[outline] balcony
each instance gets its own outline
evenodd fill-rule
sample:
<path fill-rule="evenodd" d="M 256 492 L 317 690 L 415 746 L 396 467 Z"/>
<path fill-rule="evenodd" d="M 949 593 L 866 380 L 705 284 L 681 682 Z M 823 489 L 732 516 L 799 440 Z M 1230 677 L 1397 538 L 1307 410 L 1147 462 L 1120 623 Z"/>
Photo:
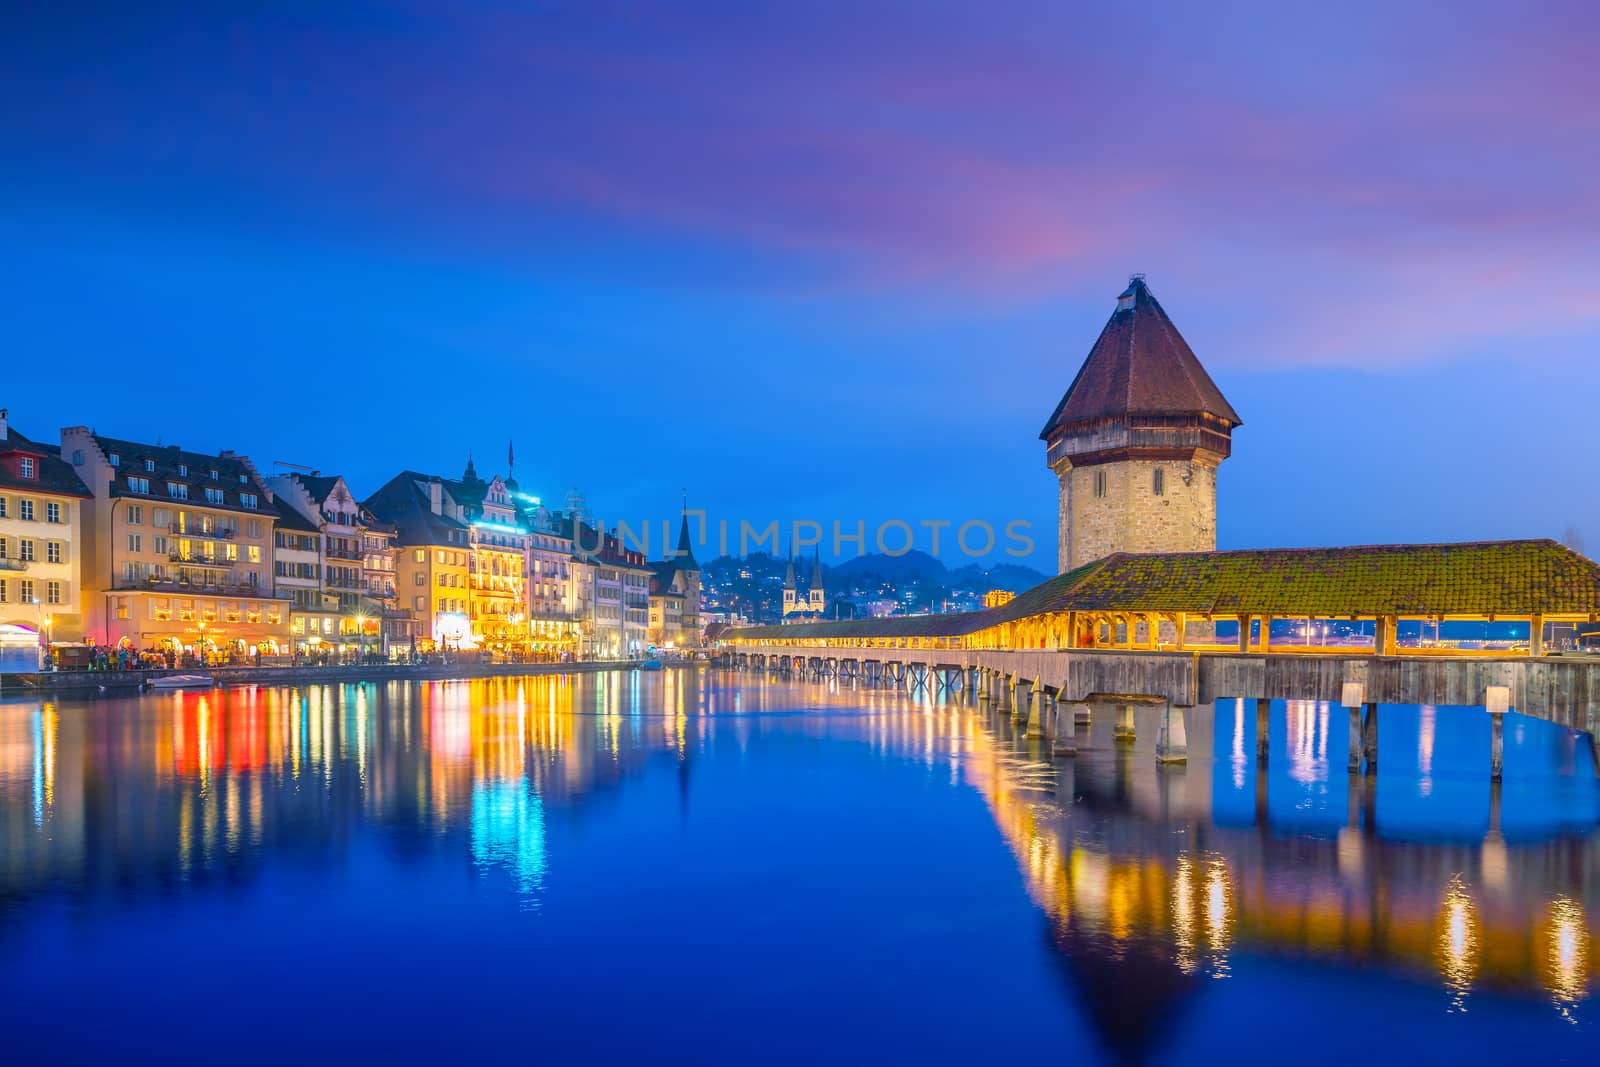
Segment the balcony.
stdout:
<path fill-rule="evenodd" d="M 112 584 L 112 592 L 143 591 L 176 593 L 182 595 L 215 596 L 264 601 L 285 601 L 291 599 L 290 595 L 269 592 L 260 587 L 236 582 L 204 583 L 187 581 L 180 577 L 170 578 L 149 578 L 133 580 L 118 577 Z"/>
<path fill-rule="evenodd" d="M 238 561 L 200 555 L 187 555 L 175 552 L 169 554 L 169 562 L 185 566 L 192 566 L 223 569 L 231 569 Z"/>
<path fill-rule="evenodd" d="M 209 531 L 190 531 L 182 532 L 178 535 L 214 540 L 234 540 L 237 536 L 237 528 L 220 528 Z"/>
<path fill-rule="evenodd" d="M 0 558 L 0 571 L 24 571 L 28 569 L 28 561 L 12 558 Z"/>
<path fill-rule="evenodd" d="M 359 548 L 338 548 L 330 545 L 326 551 L 326 558 L 339 560 L 359 562 L 363 560 L 363 554 Z"/>

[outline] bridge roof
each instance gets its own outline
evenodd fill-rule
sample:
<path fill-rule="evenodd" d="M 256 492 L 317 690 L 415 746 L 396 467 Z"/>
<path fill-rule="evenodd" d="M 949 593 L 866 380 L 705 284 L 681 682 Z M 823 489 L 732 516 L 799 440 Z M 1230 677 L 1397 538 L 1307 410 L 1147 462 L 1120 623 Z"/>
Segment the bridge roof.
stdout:
<path fill-rule="evenodd" d="M 1185 612 L 1190 614 L 1301 616 L 1582 616 L 1600 613 L 1600 565 L 1550 540 L 1157 554 L 1115 554 L 1042 583 L 1001 607 L 967 613 L 756 627 L 731 631 L 727 636 L 746 640 L 770 638 L 877 638 L 962 636 L 1015 620 L 1053 612 Z"/>

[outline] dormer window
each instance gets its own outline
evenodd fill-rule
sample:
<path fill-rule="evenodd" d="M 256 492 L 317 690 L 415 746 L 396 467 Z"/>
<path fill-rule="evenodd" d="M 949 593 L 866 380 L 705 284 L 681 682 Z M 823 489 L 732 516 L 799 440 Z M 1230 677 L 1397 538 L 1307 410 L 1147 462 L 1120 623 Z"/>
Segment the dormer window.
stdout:
<path fill-rule="evenodd" d="M 22 479 L 31 479 L 35 478 L 35 460 L 30 457 L 21 457 L 19 464 L 19 474 Z"/>
<path fill-rule="evenodd" d="M 241 493 L 239 496 L 241 506 L 252 510 L 258 508 L 258 498 L 256 494 L 250 493 Z"/>
<path fill-rule="evenodd" d="M 215 481 L 219 480 L 219 471 L 216 469 L 212 469 L 208 472 L 210 480 Z"/>
<path fill-rule="evenodd" d="M 168 482 L 167 489 L 169 496 L 175 499 L 188 499 L 188 486 L 182 483 Z"/>
<path fill-rule="evenodd" d="M 155 463 L 153 459 L 144 459 L 144 468 L 146 472 L 155 472 Z"/>
<path fill-rule="evenodd" d="M 115 468 L 120 466 L 120 455 L 117 453 L 110 453 L 108 456 L 108 461 L 111 466 Z"/>
<path fill-rule="evenodd" d="M 248 479 L 245 473 L 239 473 L 238 480 L 240 484 L 247 484 Z"/>
<path fill-rule="evenodd" d="M 180 477 L 188 477 L 189 473 L 189 468 L 184 464 L 178 464 L 178 473 Z"/>

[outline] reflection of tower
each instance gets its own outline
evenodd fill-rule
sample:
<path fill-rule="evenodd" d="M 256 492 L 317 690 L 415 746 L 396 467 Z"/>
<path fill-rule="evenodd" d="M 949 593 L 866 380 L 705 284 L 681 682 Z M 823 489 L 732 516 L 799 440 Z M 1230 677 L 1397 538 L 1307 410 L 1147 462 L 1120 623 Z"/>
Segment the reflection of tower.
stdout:
<path fill-rule="evenodd" d="M 808 591 L 808 610 L 819 615 L 824 612 L 824 595 L 822 575 L 820 564 L 820 554 L 819 549 L 814 557 L 814 563 Z"/>

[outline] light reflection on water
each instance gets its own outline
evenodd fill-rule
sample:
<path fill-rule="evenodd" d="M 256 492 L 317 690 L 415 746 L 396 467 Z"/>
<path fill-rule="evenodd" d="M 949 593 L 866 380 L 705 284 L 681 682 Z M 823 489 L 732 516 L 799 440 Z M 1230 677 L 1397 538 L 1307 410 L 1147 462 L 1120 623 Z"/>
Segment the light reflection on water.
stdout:
<path fill-rule="evenodd" d="M 1493 1013 L 1534 997 L 1574 1032 L 1591 1016 L 1600 885 L 1594 769 L 1569 732 L 1534 720 L 1508 720 L 1505 787 L 1486 782 L 1487 726 L 1467 708 L 1383 709 L 1379 776 L 1346 774 L 1347 715 L 1323 703 L 1273 704 L 1274 749 L 1263 767 L 1255 756 L 1255 716 L 1233 700 L 1191 725 L 1191 763 L 1158 769 L 1150 723 L 1139 721 L 1134 745 L 1113 744 L 1103 721 L 1080 729 L 1077 759 L 1052 759 L 1005 721 L 954 698 L 668 672 L 590 677 L 175 693 L 75 704 L 0 704 L 0 981 L 40 967 L 18 936 L 60 903 L 87 909 L 112 924 L 170 894 L 250 893 L 289 863 L 323 856 L 309 876 L 334 893 L 341 858 L 388 847 L 443 871 L 463 860 L 475 881 L 458 902 L 463 923 L 495 898 L 532 921 L 603 929 L 617 914 L 598 872 L 619 860 L 583 843 L 601 828 L 642 858 L 628 877 L 676 879 L 707 916 L 757 910 L 730 879 L 752 842 L 723 829 L 730 808 L 761 807 L 773 840 L 807 840 L 808 821 L 842 811 L 873 841 L 905 829 L 908 789 L 890 768 L 920 768 L 921 804 L 978 805 L 982 824 L 949 824 L 925 844 L 981 864 L 996 839 L 1012 852 L 1019 886 L 1049 927 L 1049 951 L 1078 988 L 1121 990 L 1092 1011 L 1110 1053 L 1130 1057 L 1145 1038 L 1115 1023 L 1144 997 L 1184 1000 L 1205 980 L 1264 996 L 1259 960 L 1291 964 L 1312 977 L 1355 969 L 1433 988 L 1438 1015 Z M 826 870 L 834 857 L 867 870 L 883 847 L 864 852 L 837 833 L 772 872 L 772 885 L 814 877 L 831 888 L 893 873 L 920 856 L 908 850 L 877 875 Z M 692 860 L 660 826 L 642 834 L 628 796 L 678 811 L 678 835 L 701 826 Z M 837 776 L 863 748 L 882 763 L 876 778 L 839 789 Z M 715 802 L 694 801 L 706 780 L 719 782 Z M 92 936 L 76 963 L 95 964 Z"/>

